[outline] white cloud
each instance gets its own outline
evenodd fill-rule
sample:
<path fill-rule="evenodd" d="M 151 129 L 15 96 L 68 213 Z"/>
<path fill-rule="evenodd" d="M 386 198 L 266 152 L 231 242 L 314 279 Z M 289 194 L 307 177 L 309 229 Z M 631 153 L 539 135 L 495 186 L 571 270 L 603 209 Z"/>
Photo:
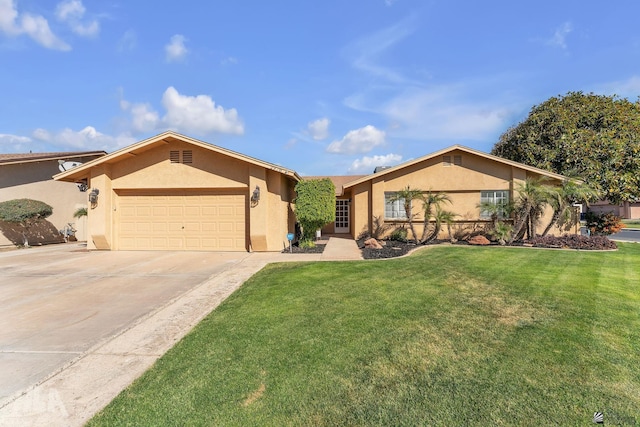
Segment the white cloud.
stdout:
<path fill-rule="evenodd" d="M 81 36 L 94 36 L 99 32 L 100 28 L 98 21 L 94 20 L 85 23 L 81 22 L 86 10 L 81 0 L 64 0 L 57 5 L 56 12 L 56 17 L 61 21 L 67 23 L 73 32 Z"/>
<path fill-rule="evenodd" d="M 225 110 L 222 106 L 216 105 L 212 98 L 206 95 L 189 96 L 180 94 L 174 87 L 169 87 L 163 95 L 162 100 L 166 113 L 162 120 L 165 125 L 177 129 L 190 133 L 205 134 L 215 132 L 234 134 L 244 134 L 244 125 L 239 118 L 236 109 L 233 108 Z"/>
<path fill-rule="evenodd" d="M 41 141 L 49 141 L 53 138 L 52 137 L 50 132 L 46 130 L 41 128 L 36 128 L 32 133 L 33 138 L 34 138 Z"/>
<path fill-rule="evenodd" d="M 378 129 L 371 125 L 368 125 L 362 128 L 350 131 L 340 140 L 333 141 L 327 148 L 327 152 L 334 153 L 354 154 L 357 153 L 366 153 L 378 146 L 385 144 L 385 132 Z"/>
<path fill-rule="evenodd" d="M 20 28 L 16 27 L 15 22 L 18 16 L 17 10 L 13 0 L 0 0 L 0 30 L 1 30 L 8 35 L 17 35 L 21 33 Z"/>
<path fill-rule="evenodd" d="M 25 34 L 44 47 L 55 50 L 67 51 L 71 49 L 69 45 L 54 35 L 49 26 L 48 22 L 43 16 L 26 13 L 19 14 L 14 0 L 0 0 L 0 31 L 11 37 L 16 37 Z"/>
<path fill-rule="evenodd" d="M 101 150 L 110 151 L 131 144 L 135 142 L 135 138 L 127 134 L 122 134 L 115 137 L 101 133 L 91 126 L 87 126 L 79 131 L 75 131 L 69 128 L 66 128 L 56 134 L 52 135 L 51 142 L 59 146 L 67 149 L 80 150 Z"/>
<path fill-rule="evenodd" d="M 157 128 L 160 121 L 158 113 L 152 110 L 151 106 L 148 104 L 134 104 L 129 107 L 132 117 L 132 125 L 133 131 L 142 133 L 151 131 Z"/>
<path fill-rule="evenodd" d="M 603 93 L 609 95 L 616 95 L 628 98 L 633 101 L 635 101 L 640 93 L 640 76 L 634 75 L 625 80 L 610 82 L 598 85 L 593 90 L 594 93 Z"/>
<path fill-rule="evenodd" d="M 379 114 L 388 119 L 390 132 L 394 137 L 400 137 L 424 140 L 482 140 L 495 137 L 496 133 L 506 128 L 512 112 L 507 101 L 497 99 L 492 102 L 484 101 L 472 101 L 480 96 L 474 92 L 474 87 L 484 87 L 491 84 L 489 81 L 482 84 L 455 84 L 418 88 L 414 87 L 398 88 L 395 94 L 389 97 L 386 91 L 383 98 L 374 90 L 351 96 L 344 101 L 347 106 L 356 110 Z"/>
<path fill-rule="evenodd" d="M 28 144 L 33 141 L 28 137 L 9 134 L 0 134 L 0 152 L 24 152 L 28 150 Z"/>
<path fill-rule="evenodd" d="M 234 65 L 238 63 L 238 59 L 234 57 L 230 56 L 221 60 L 221 65 Z"/>
<path fill-rule="evenodd" d="M 124 99 L 120 88 L 120 108 L 130 113 L 131 117 L 130 129 L 134 134 L 169 128 L 185 133 L 206 134 L 213 133 L 244 134 L 244 126 L 238 115 L 237 110 L 233 108 L 225 110 L 222 106 L 216 105 L 210 96 L 205 95 L 189 96 L 180 94 L 174 87 L 168 87 L 162 97 L 162 104 L 165 110 L 165 114 L 161 119 L 159 114 L 149 103 L 132 103 Z"/>
<path fill-rule="evenodd" d="M 573 31 L 573 27 L 571 22 L 565 22 L 555 30 L 554 34 L 551 38 L 547 40 L 547 44 L 565 49 L 567 48 L 566 39 L 569 34 Z"/>
<path fill-rule="evenodd" d="M 371 174 L 377 166 L 393 166 L 399 164 L 402 160 L 402 156 L 398 154 L 386 154 L 388 155 L 381 156 L 377 155 L 372 157 L 366 156 L 360 159 L 356 159 L 349 168 L 349 172 L 357 174 Z"/>
<path fill-rule="evenodd" d="M 309 123 L 308 124 L 308 131 L 312 138 L 318 141 L 326 139 L 328 136 L 328 130 L 330 122 L 329 118 L 321 118 Z"/>
<path fill-rule="evenodd" d="M 401 71 L 396 70 L 389 66 L 381 64 L 381 57 L 390 49 L 415 32 L 415 25 L 412 19 L 408 18 L 401 21 L 396 24 L 381 30 L 368 36 L 358 40 L 345 48 L 344 52 L 350 60 L 353 67 L 375 77 L 379 77 L 393 83 L 418 83 L 406 77 Z"/>
<path fill-rule="evenodd" d="M 131 29 L 126 31 L 120 38 L 117 45 L 117 52 L 125 52 L 132 51 L 136 48 L 137 44 L 137 34 Z"/>
<path fill-rule="evenodd" d="M 188 53 L 188 50 L 185 45 L 186 39 L 183 35 L 177 34 L 172 36 L 169 43 L 165 47 L 165 57 L 167 62 L 174 62 L 181 61 L 185 58 Z"/>

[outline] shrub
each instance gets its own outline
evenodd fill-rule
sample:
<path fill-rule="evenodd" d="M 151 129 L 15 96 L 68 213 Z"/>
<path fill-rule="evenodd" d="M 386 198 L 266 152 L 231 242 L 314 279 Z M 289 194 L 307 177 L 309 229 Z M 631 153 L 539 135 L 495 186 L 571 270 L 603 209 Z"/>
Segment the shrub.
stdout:
<path fill-rule="evenodd" d="M 34 221 L 40 219 L 44 219 L 48 217 L 52 214 L 52 207 L 43 202 L 30 199 L 15 199 L 0 203 L 0 219 L 5 221 L 25 224 L 29 221 Z"/>
<path fill-rule="evenodd" d="M 29 199 L 15 199 L 0 203 L 0 220 L 8 222 L 21 224 L 27 231 L 35 223 L 39 220 L 49 217 L 52 213 L 52 207 L 45 203 L 40 201 Z M 23 243 L 26 248 L 29 244 L 26 231 L 22 231 Z"/>
<path fill-rule="evenodd" d="M 592 212 L 587 212 L 585 218 L 587 227 L 593 235 L 608 235 L 616 233 L 626 226 L 625 225 L 620 218 L 612 213 L 596 214 Z"/>
<path fill-rule="evenodd" d="M 395 240 L 405 242 L 407 241 L 407 237 L 408 233 L 406 229 L 404 228 L 397 228 L 390 234 L 389 239 L 391 240 Z"/>
<path fill-rule="evenodd" d="M 297 220 L 302 225 L 303 240 L 313 240 L 316 230 L 320 229 L 325 225 L 335 221 L 336 200 L 335 195 L 335 187 L 331 180 L 326 178 L 317 180 L 304 180 L 297 183 L 295 189 L 297 195 L 295 203 L 295 212 Z"/>

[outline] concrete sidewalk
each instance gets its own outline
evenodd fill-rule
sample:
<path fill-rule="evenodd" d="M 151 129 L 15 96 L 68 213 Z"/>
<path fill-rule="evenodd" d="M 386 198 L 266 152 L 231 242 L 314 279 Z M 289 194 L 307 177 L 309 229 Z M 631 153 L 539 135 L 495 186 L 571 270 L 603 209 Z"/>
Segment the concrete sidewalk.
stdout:
<path fill-rule="evenodd" d="M 270 262 L 361 260 L 361 253 L 351 236 L 341 235 L 328 236 L 327 246 L 322 254 L 251 253 L 244 256 L 231 268 L 224 270 L 135 322 L 128 328 L 100 342 L 39 383 L 8 403 L 0 409 L 0 426 L 80 426 L 84 424 L 152 365 L 160 357 L 248 279 Z"/>

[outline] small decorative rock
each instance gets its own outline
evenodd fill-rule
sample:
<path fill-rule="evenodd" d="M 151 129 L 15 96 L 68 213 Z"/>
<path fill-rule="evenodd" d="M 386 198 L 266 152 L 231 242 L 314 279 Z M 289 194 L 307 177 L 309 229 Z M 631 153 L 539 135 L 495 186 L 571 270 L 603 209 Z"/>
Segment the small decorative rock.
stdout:
<path fill-rule="evenodd" d="M 382 247 L 379 242 L 375 239 L 373 238 L 369 238 L 371 239 L 368 239 L 364 242 L 365 248 L 382 249 Z"/>
<path fill-rule="evenodd" d="M 490 245 L 490 242 L 485 236 L 479 235 L 472 237 L 468 239 L 468 243 L 471 245 Z"/>

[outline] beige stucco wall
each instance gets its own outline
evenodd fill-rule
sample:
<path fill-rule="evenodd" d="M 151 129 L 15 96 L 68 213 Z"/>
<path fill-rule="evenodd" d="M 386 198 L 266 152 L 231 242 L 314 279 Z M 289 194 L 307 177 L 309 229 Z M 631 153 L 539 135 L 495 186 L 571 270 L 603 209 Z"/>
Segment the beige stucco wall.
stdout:
<path fill-rule="evenodd" d="M 57 160 L 4 165 L 0 165 L 0 201 L 4 201 L 22 198 L 27 198 L 42 201 L 53 207 L 53 213 L 47 220 L 53 224 L 58 230 L 62 229 L 69 223 L 73 223 L 76 230 L 76 236 L 78 240 L 86 240 L 86 218 L 77 219 L 73 217 L 74 212 L 79 208 L 87 206 L 87 193 L 80 192 L 74 183 L 55 181 L 51 177 L 59 172 Z M 12 244 L 0 234 L 0 246 Z"/>
<path fill-rule="evenodd" d="M 287 232 L 293 231 L 293 222 L 288 215 L 293 180 L 276 171 L 180 141 L 155 146 L 144 152 L 116 161 L 112 164 L 99 165 L 91 170 L 90 189 L 96 188 L 100 191 L 98 205 L 89 209 L 89 235 L 106 239 L 109 249 L 118 249 L 114 244 L 117 240 L 115 234 L 118 221 L 117 205 L 118 191 L 126 190 L 163 189 L 196 191 L 199 189 L 240 190 L 245 194 L 248 202 L 257 185 L 260 189 L 260 200 L 257 204 L 248 203 L 246 210 L 247 226 L 247 249 L 257 251 L 278 251 L 283 249 Z M 175 150 L 181 151 L 190 150 L 193 154 L 192 164 L 170 163 L 169 152 Z M 96 243 L 89 239 L 88 246 L 95 249 Z"/>
<path fill-rule="evenodd" d="M 458 150 L 446 154 L 453 156 L 462 155 L 462 165 L 444 165 L 441 157 L 429 159 L 392 172 L 371 179 L 348 189 L 348 194 L 352 200 L 352 235 L 357 238 L 362 232 L 371 231 L 374 226 L 372 222 L 376 218 L 384 218 L 385 206 L 384 192 L 394 192 L 404 189 L 408 186 L 415 189 L 434 192 L 444 192 L 451 198 L 452 204 L 445 203 L 442 207 L 457 214 L 458 228 L 468 226 L 479 220 L 480 212 L 479 205 L 481 191 L 500 190 L 508 190 L 513 201 L 516 188 L 529 176 L 538 177 L 523 169 Z M 415 202 L 413 212 L 417 214 L 414 224 L 419 237 L 422 232 L 422 203 Z M 538 225 L 538 233 L 542 231 L 551 218 L 553 211 L 548 207 Z M 397 227 L 407 226 L 407 221 L 384 221 L 390 231 Z M 554 227 L 550 232 L 556 235 L 561 231 Z M 446 229 L 441 232 L 440 237 L 445 237 Z"/>

